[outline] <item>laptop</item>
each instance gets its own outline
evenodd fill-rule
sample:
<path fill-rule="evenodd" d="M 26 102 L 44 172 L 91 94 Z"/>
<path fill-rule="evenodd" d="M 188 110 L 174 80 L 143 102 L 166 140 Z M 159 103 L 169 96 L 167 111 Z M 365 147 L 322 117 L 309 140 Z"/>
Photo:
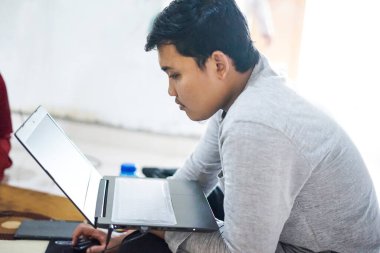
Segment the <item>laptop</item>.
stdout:
<path fill-rule="evenodd" d="M 136 178 L 116 176 L 102 176 L 70 139 L 49 113 L 41 106 L 34 111 L 15 133 L 15 136 L 29 153 L 84 216 L 93 227 L 107 228 L 111 226 L 116 229 L 139 229 L 145 231 L 151 229 L 209 232 L 219 230 L 206 197 L 197 182 L 193 181 L 170 179 Z"/>

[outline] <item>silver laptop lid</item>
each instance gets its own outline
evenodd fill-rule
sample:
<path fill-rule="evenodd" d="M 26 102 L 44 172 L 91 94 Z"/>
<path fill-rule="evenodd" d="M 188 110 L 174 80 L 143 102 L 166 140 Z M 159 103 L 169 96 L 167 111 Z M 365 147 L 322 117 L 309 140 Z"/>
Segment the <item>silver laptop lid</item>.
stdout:
<path fill-rule="evenodd" d="M 16 132 L 15 136 L 64 193 L 76 206 L 88 220 L 90 223 L 95 224 L 95 212 L 99 183 L 102 177 L 100 173 L 96 170 L 83 154 L 70 140 L 49 114 L 43 107 L 38 107 L 36 111 L 32 114 Z"/>

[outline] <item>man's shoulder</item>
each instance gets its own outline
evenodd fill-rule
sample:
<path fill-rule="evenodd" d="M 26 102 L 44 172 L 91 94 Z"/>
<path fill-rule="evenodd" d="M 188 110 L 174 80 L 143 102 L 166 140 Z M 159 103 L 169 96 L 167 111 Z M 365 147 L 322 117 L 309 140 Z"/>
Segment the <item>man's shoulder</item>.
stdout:
<path fill-rule="evenodd" d="M 278 124 L 282 122 L 281 119 L 282 115 L 289 115 L 289 111 L 294 109 L 286 105 L 287 101 L 292 100 L 286 92 L 282 83 L 276 83 L 266 80 L 261 81 L 257 80 L 258 83 L 249 84 L 237 99 L 228 112 L 224 120 L 225 120 L 224 124 L 227 126 L 235 124 L 237 122 L 245 122 L 255 124 L 263 124 L 274 128 L 279 127 Z"/>

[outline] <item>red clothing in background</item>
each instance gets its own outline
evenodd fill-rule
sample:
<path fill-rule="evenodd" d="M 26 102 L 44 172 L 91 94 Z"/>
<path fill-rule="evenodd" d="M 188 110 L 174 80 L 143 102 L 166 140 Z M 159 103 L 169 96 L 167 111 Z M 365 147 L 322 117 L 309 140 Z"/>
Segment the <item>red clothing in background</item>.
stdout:
<path fill-rule="evenodd" d="M 12 161 L 9 157 L 10 147 L 10 136 L 12 132 L 11 116 L 10 111 L 8 98 L 4 80 L 0 73 L 0 182 L 3 178 L 4 174 L 4 170 L 12 165 Z"/>

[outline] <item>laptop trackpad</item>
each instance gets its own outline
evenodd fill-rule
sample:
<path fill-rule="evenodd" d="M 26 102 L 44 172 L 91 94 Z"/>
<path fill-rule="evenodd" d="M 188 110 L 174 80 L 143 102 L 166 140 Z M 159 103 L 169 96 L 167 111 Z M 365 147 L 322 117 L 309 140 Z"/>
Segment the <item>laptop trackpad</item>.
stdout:
<path fill-rule="evenodd" d="M 148 223 L 152 225 L 173 225 L 177 224 L 171 200 L 168 182 L 166 180 L 152 179 L 143 179 L 123 177 L 119 177 L 115 179 L 115 185 L 114 204 L 112 212 L 112 217 L 111 219 L 113 223 L 128 223 L 130 224 L 137 223 L 135 224 Z"/>

